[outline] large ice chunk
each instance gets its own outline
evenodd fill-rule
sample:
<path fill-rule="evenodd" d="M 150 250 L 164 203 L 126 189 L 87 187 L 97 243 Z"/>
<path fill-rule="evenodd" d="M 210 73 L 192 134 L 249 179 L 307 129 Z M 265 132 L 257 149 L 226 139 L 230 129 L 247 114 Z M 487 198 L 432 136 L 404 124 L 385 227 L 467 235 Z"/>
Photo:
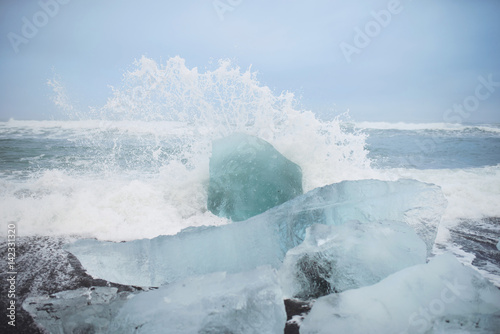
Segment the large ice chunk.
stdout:
<path fill-rule="evenodd" d="M 299 330 L 302 334 L 330 334 L 333 328 L 339 333 L 440 333 L 439 328 L 459 329 L 460 333 L 471 332 L 485 332 L 484 328 L 500 328 L 500 290 L 474 270 L 461 264 L 450 253 L 433 258 L 428 264 L 418 265 L 404 269 L 371 286 L 329 295 L 318 299 Z"/>
<path fill-rule="evenodd" d="M 158 286 L 180 280 L 193 275 L 201 275 L 221 271 L 232 273 L 251 270 L 262 265 L 270 265 L 276 268 L 280 265 L 285 253 L 280 249 L 280 236 L 278 228 L 278 224 L 261 219 L 256 219 L 249 222 L 237 222 L 222 226 L 189 228 L 173 236 L 161 236 L 151 239 L 143 239 L 120 243 L 99 241 L 92 239 L 81 239 L 67 246 L 68 250 L 75 255 L 89 274 L 95 277 L 122 284 L 141 286 Z"/>
<path fill-rule="evenodd" d="M 286 298 L 295 297 L 303 299 L 315 298 L 335 292 L 339 292 L 373 284 L 402 269 L 408 267 L 426 262 L 426 245 L 416 234 L 410 226 L 402 222 L 382 221 L 364 224 L 354 220 L 338 226 L 329 226 L 316 224 L 306 229 L 306 237 L 303 243 L 288 251 L 280 271 L 280 277 Z"/>
<path fill-rule="evenodd" d="M 229 275 L 225 273 L 215 273 L 203 276 L 190 278 L 158 289 L 137 295 L 128 301 L 122 308 L 110 326 L 110 333 L 118 333 L 122 334 L 131 333 L 139 334 L 160 333 L 179 334 L 192 333 L 209 334 L 230 333 L 253 334 L 267 333 L 272 334 L 283 333 L 286 320 L 285 308 L 281 291 L 275 271 L 269 267 L 262 267 L 253 271 Z"/>
<path fill-rule="evenodd" d="M 247 219 L 302 194 L 302 173 L 300 167 L 283 156 L 269 143 L 259 138 L 239 133 L 235 133 L 227 137 L 214 141 L 212 147 L 212 155 L 210 159 L 210 176 L 207 205 L 209 210 L 218 216 L 230 218 L 234 221 L 239 221 Z"/>
<path fill-rule="evenodd" d="M 302 240 L 304 236 L 305 227 L 309 226 L 311 221 L 327 225 L 340 225 L 351 220 L 357 220 L 363 223 L 385 220 L 400 221 L 404 222 L 413 228 L 426 244 L 428 253 L 430 255 L 436 238 L 438 227 L 447 204 L 446 200 L 438 186 L 409 179 L 403 179 L 396 181 L 367 180 L 345 181 L 315 189 L 294 200 L 283 205 L 282 210 L 273 211 L 269 213 L 281 217 L 273 219 L 286 219 L 294 222 L 290 225 L 304 227 L 300 229 L 294 228 L 298 238 Z M 284 211 L 286 205 L 289 212 Z"/>
<path fill-rule="evenodd" d="M 386 220 L 402 221 L 410 225 L 425 242 L 429 253 L 433 245 L 438 225 L 446 203 L 439 187 L 412 180 L 402 180 L 393 182 L 372 180 L 346 181 L 315 189 L 245 221 L 232 223 L 224 226 L 191 228 L 183 231 L 174 236 L 164 236 L 121 243 L 105 242 L 94 240 L 80 240 L 67 246 L 68 250 L 76 256 L 90 275 L 121 284 L 145 286 L 157 286 L 168 283 L 193 275 L 201 275 L 219 271 L 236 272 L 250 270 L 260 265 L 270 265 L 276 268 L 280 266 L 288 250 L 299 245 L 304 240 L 306 228 L 315 223 L 330 225 L 341 225 L 352 219 L 365 223 Z"/>

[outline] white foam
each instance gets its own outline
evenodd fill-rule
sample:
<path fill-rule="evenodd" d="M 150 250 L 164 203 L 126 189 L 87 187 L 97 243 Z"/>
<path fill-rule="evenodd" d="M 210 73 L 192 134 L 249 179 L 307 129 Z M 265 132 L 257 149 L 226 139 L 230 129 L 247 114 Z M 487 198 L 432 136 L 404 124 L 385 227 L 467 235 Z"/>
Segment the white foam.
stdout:
<path fill-rule="evenodd" d="M 312 112 L 297 110 L 294 95 L 289 93 L 276 94 L 258 82 L 254 72 L 241 70 L 226 61 L 220 62 L 218 68 L 201 72 L 186 67 L 183 59 L 175 56 L 162 65 L 144 57 L 136 63 L 136 69 L 125 74 L 122 87 L 116 88 L 105 106 L 96 109 L 78 121 L 11 121 L 0 123 L 0 136 L 8 137 L 45 136 L 61 138 L 84 138 L 88 147 L 99 146 L 102 138 L 111 138 L 116 147 L 103 147 L 104 157 L 96 156 L 94 163 L 108 164 L 107 168 L 94 169 L 83 160 L 83 172 L 75 173 L 64 168 L 39 171 L 23 179 L 0 179 L 0 220 L 18 222 L 20 234 L 74 234 L 110 240 L 126 240 L 155 237 L 160 234 L 172 234 L 188 226 L 224 224 L 224 220 L 206 211 L 206 192 L 208 181 L 208 165 L 212 140 L 236 131 L 258 136 L 268 141 L 287 157 L 303 168 L 304 191 L 343 180 L 411 178 L 440 185 L 449 203 L 444 219 L 451 224 L 458 218 L 478 218 L 486 216 L 500 216 L 500 166 L 461 170 L 372 169 L 365 148 L 366 135 L 360 130 L 345 131 L 345 120 L 342 116 L 330 121 L 318 120 Z M 136 161 L 146 158 L 161 166 L 144 171 L 140 165 L 127 169 L 115 168 L 113 157 L 120 152 L 120 139 L 143 140 L 147 137 L 153 139 L 142 147 Z M 442 129 L 463 129 L 463 125 L 388 123 L 356 123 L 359 128 Z M 167 153 L 162 145 L 172 139 L 176 144 Z M 157 158 L 162 153 L 171 155 L 165 161 Z"/>
<path fill-rule="evenodd" d="M 189 124 L 189 139 L 181 149 L 183 157 L 188 159 L 195 166 L 206 163 L 209 156 L 211 141 L 234 132 L 241 132 L 257 136 L 270 142 L 284 155 L 301 166 L 305 174 L 304 187 L 306 191 L 318 186 L 348 178 L 356 178 L 358 174 L 370 169 L 365 146 L 366 135 L 359 131 L 347 132 L 341 128 L 342 120 L 338 118 L 332 121 L 321 121 L 310 111 L 297 110 L 295 96 L 288 92 L 276 94 L 258 81 L 255 73 L 248 70 L 242 71 L 228 61 L 220 61 L 217 69 L 200 72 L 197 68 L 187 69 L 184 59 L 177 57 L 171 58 L 164 64 L 159 64 L 143 56 L 136 64 L 135 70 L 125 73 L 123 86 L 113 90 L 113 95 L 99 113 L 109 119 L 169 121 L 184 122 Z"/>
<path fill-rule="evenodd" d="M 186 125 L 181 122 L 165 121 L 149 122 L 137 120 L 136 121 L 116 120 L 69 120 L 65 121 L 57 120 L 19 120 L 11 119 L 6 122 L 0 122 L 0 135 L 3 136 L 19 137 L 24 136 L 37 136 L 44 135 L 49 138 L 60 137 L 89 135 L 89 131 L 93 134 L 100 132 L 111 132 L 135 134 L 174 135 L 183 133 Z"/>
<path fill-rule="evenodd" d="M 209 176 L 208 166 L 212 140 L 236 131 L 258 136 L 268 141 L 287 157 L 302 167 L 304 176 L 303 187 L 305 191 L 341 180 L 368 178 L 374 176 L 365 148 L 365 135 L 358 131 L 343 131 L 341 117 L 331 121 L 320 121 L 312 112 L 295 109 L 296 101 L 292 93 L 275 94 L 267 87 L 259 83 L 254 72 L 241 70 L 227 61 L 221 61 L 216 69 L 199 72 L 197 68 L 188 69 L 183 59 L 174 56 L 163 65 L 144 57 L 136 62 L 136 69 L 125 73 L 122 87 L 113 88 L 113 93 L 105 106 L 91 109 L 90 113 L 64 108 L 70 119 L 82 119 L 77 121 L 11 121 L 0 123 L 0 135 L 14 137 L 68 138 L 97 152 L 90 166 L 87 155 L 77 173 L 64 166 L 37 172 L 22 180 L 9 178 L 1 180 L 3 190 L 0 194 L 0 218 L 4 221 L 18 221 L 20 234 L 73 234 L 110 240 L 126 240 L 154 237 L 161 234 L 173 234 L 188 226 L 224 224 L 225 220 L 211 215 L 206 208 L 206 192 Z M 136 142 L 140 152 L 124 151 L 131 141 Z M 133 165 L 124 167 L 119 162 L 131 158 Z M 167 159 L 157 159 L 162 153 Z M 162 145 L 173 144 L 166 150 Z M 96 169 L 92 164 L 103 164 Z M 161 166 L 147 169 L 152 164 Z M 141 160 L 147 160 L 143 168 Z"/>
<path fill-rule="evenodd" d="M 7 222 L 16 222 L 19 235 L 76 235 L 116 241 L 149 238 L 162 234 L 174 234 L 189 226 L 225 224 L 227 221 L 206 211 L 202 186 L 194 177 L 180 181 L 178 185 L 166 186 L 163 174 L 154 179 L 130 180 L 113 178 L 75 177 L 56 170 L 43 173 L 41 177 L 23 182 L 0 180 L 0 186 L 3 190 L 0 194 L 0 220 Z"/>
<path fill-rule="evenodd" d="M 471 219 L 478 219 L 486 217 L 500 217 L 500 180 L 500 165 L 477 168 L 459 169 L 427 169 L 423 170 L 415 169 L 394 169 L 380 170 L 380 177 L 384 179 L 407 178 L 415 179 L 423 182 L 432 183 L 440 186 L 448 202 L 448 206 L 443 218 L 443 224 L 455 224 L 460 218 Z"/>
<path fill-rule="evenodd" d="M 154 237 L 161 234 L 174 234 L 186 227 L 204 225 L 218 225 L 228 223 L 224 219 L 212 215 L 206 208 L 206 188 L 208 180 L 208 167 L 190 170 L 180 163 L 173 163 L 162 168 L 159 174 L 144 176 L 121 175 L 101 177 L 94 175 L 71 175 L 59 170 L 46 171 L 38 177 L 25 180 L 0 180 L 0 219 L 5 222 L 17 222 L 19 233 L 23 235 L 39 234 L 44 235 L 78 235 L 107 240 L 129 240 Z M 446 228 L 455 224 L 462 218 L 475 219 L 500 216 L 500 166 L 460 170 L 419 170 L 399 169 L 372 171 L 365 178 L 373 176 L 380 179 L 393 180 L 400 178 L 411 178 L 440 185 L 448 202 L 448 206 L 443 217 L 443 226 L 438 237 L 442 243 L 447 239 Z M 323 183 L 329 182 L 329 176 Z"/>
<path fill-rule="evenodd" d="M 355 122 L 354 126 L 361 129 L 396 130 L 412 131 L 425 130 L 459 131 L 470 130 L 478 130 L 487 132 L 500 133 L 500 126 L 484 125 L 469 125 L 457 123 L 416 123 L 394 122 L 395 123 L 387 122 Z"/>

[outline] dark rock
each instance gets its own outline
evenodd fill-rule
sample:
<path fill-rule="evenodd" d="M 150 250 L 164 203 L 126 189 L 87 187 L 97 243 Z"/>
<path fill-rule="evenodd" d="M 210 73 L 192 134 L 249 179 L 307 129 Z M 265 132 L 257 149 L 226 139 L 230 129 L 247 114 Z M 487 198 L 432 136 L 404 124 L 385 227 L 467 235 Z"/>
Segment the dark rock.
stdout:
<path fill-rule="evenodd" d="M 312 307 L 312 302 L 303 301 L 296 299 L 284 299 L 286 314 L 287 312 L 287 320 L 284 333 L 287 334 L 299 334 L 300 324 L 296 320 L 297 317 L 293 318 L 297 315 L 301 322 L 307 314 L 308 314 Z"/>
<path fill-rule="evenodd" d="M 297 262 L 297 273 L 300 273 L 300 279 L 307 282 L 304 283 L 309 287 L 308 294 L 294 296 L 301 299 L 308 299 L 317 298 L 336 292 L 335 288 L 330 285 L 329 280 L 334 268 L 333 264 L 320 258 L 320 254 L 312 254 L 312 255 L 305 253 Z"/>
<path fill-rule="evenodd" d="M 63 245 L 67 242 L 66 238 L 41 236 L 16 238 L 16 251 L 15 268 L 17 272 L 16 279 L 16 324 L 15 328 L 7 324 L 7 321 L 0 321 L 0 333 L 39 334 L 47 333 L 42 329 L 38 327 L 28 312 L 23 309 L 22 305 L 26 298 L 48 295 L 67 290 L 73 290 L 84 287 L 101 286 L 116 287 L 120 291 L 127 291 L 134 292 L 141 288 L 110 283 L 104 280 L 95 279 L 88 275 L 74 256 L 63 249 Z M 0 287 L 0 309 L 6 309 L 9 302 L 7 297 L 8 285 L 6 280 L 8 276 L 7 271 L 2 270 Z M 0 264 L 1 268 L 7 268 L 7 242 L 3 240 L 0 244 Z"/>
<path fill-rule="evenodd" d="M 473 254 L 474 258 L 472 264 L 475 268 L 490 273 L 486 277 L 491 279 L 494 276 L 500 276 L 500 253 L 496 247 L 496 244 L 500 238 L 500 217 L 488 217 L 481 219 L 474 220 L 468 219 L 463 219 L 456 225 L 449 228 L 451 243 L 443 244 L 437 244 L 436 247 L 452 252 L 459 259 L 463 258 L 464 254 Z M 493 283 L 500 287 L 500 281 L 496 279 Z M 465 258 L 464 262 L 468 262 Z"/>

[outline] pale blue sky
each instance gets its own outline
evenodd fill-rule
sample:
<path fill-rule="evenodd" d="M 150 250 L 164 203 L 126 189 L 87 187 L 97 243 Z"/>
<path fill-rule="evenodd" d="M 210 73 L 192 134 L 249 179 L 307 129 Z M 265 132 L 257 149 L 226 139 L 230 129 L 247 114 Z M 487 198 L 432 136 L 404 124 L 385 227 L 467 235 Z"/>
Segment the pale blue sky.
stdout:
<path fill-rule="evenodd" d="M 221 58 L 228 58 L 245 70 L 251 64 L 261 82 L 278 92 L 289 90 L 301 98 L 302 106 L 328 118 L 349 109 L 353 120 L 371 121 L 442 122 L 448 120 L 467 122 L 500 122 L 500 2 L 495 0 L 415 0 L 367 1 L 219 0 L 234 9 L 224 13 L 221 20 L 211 0 L 182 1 L 82 0 L 62 0 L 54 16 L 40 14 L 42 3 L 52 3 L 57 0 L 1 0 L 0 5 L 0 120 L 14 119 L 49 119 L 60 116 L 49 98 L 51 93 L 45 82 L 56 74 L 60 77 L 71 99 L 81 107 L 103 105 L 111 93 L 109 85 L 118 87 L 125 71 L 131 69 L 133 61 L 145 55 L 161 63 L 177 54 L 185 59 L 188 67 L 204 68 Z M 348 62 L 341 49 L 342 43 L 355 46 L 356 29 L 376 28 L 367 46 L 358 48 Z M 9 39 L 15 34 L 23 39 L 23 16 L 30 22 L 37 18 L 41 26 L 36 34 L 15 47 Z M 394 12 L 385 27 L 377 23 L 371 13 L 389 9 L 393 8 Z M 481 99 L 475 97 L 480 77 L 497 83 L 479 89 Z M 470 112 L 460 113 L 448 109 L 465 102 L 469 104 Z"/>

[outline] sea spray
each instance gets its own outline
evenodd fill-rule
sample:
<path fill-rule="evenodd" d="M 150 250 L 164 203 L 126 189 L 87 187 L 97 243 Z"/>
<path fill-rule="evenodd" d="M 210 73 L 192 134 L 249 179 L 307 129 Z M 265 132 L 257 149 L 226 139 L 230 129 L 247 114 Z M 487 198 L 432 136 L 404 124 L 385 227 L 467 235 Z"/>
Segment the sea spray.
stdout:
<path fill-rule="evenodd" d="M 365 148 L 365 135 L 360 131 L 343 131 L 341 117 L 328 121 L 319 120 L 311 111 L 297 110 L 297 101 L 292 93 L 286 92 L 276 94 L 257 80 L 257 75 L 249 69 L 244 71 L 227 60 L 221 60 L 217 69 L 200 72 L 197 68 L 187 69 L 184 59 L 177 57 L 171 58 L 164 64 L 157 64 L 154 60 L 144 57 L 135 62 L 136 69 L 125 73 L 122 87 L 113 89 L 113 94 L 104 107 L 100 109 L 101 118 L 108 120 L 170 121 L 185 124 L 187 128 L 177 136 L 177 146 L 169 156 L 194 168 L 205 165 L 210 154 L 212 141 L 235 132 L 240 132 L 259 137 L 269 142 L 288 158 L 297 163 L 304 169 L 304 186 L 306 191 L 316 187 L 348 178 L 353 179 L 361 177 L 354 172 L 370 169 Z"/>
<path fill-rule="evenodd" d="M 0 137 L 17 140 L 23 161 L 13 159 L 10 167 L 1 171 L 0 216 L 1 220 L 22 222 L 21 234 L 76 235 L 116 241 L 149 238 L 162 234 L 174 234 L 189 226 L 226 224 L 228 220 L 212 215 L 206 207 L 209 172 L 208 167 L 212 141 L 234 132 L 240 132 L 259 137 L 269 142 L 286 157 L 302 167 L 304 191 L 336 182 L 374 177 L 365 148 L 365 136 L 361 131 L 345 129 L 345 115 L 328 121 L 318 119 L 313 112 L 300 110 L 293 94 L 286 92 L 277 94 L 257 80 L 257 74 L 249 69 L 242 70 L 228 61 L 220 61 L 215 68 L 201 71 L 196 68 L 188 69 L 181 57 L 169 58 L 164 65 L 142 56 L 134 65 L 133 69 L 125 73 L 121 86 L 112 89 L 112 94 L 105 105 L 85 109 L 77 108 L 60 85 L 56 85 L 57 100 L 74 107 L 63 109 L 69 121 L 11 121 L 0 124 Z"/>

